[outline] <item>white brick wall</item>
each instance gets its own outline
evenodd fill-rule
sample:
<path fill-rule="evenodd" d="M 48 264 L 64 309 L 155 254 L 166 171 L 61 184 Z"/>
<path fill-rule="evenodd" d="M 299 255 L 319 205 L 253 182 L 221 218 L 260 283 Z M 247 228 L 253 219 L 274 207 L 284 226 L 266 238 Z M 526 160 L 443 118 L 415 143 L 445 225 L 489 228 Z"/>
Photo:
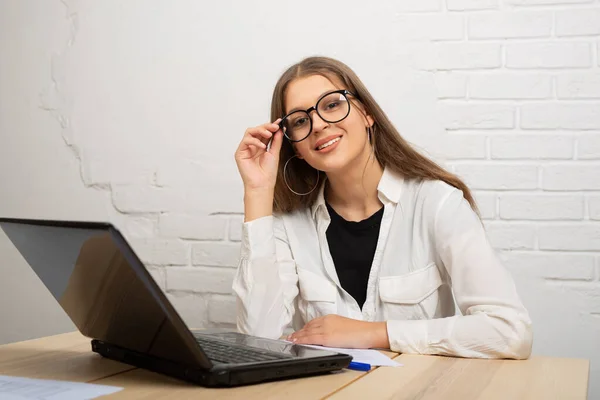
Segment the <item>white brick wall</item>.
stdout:
<path fill-rule="evenodd" d="M 399 41 L 434 40 L 458 40 L 463 39 L 465 27 L 464 17 L 460 15 L 448 14 L 409 14 L 399 16 L 397 20 L 395 36 Z"/>
<path fill-rule="evenodd" d="M 232 296 L 214 295 L 208 300 L 208 318 L 211 323 L 231 325 L 235 324 L 236 318 L 236 301 Z"/>
<path fill-rule="evenodd" d="M 589 134 L 580 136 L 577 142 L 577 154 L 579 159 L 600 159 L 600 134 Z"/>
<path fill-rule="evenodd" d="M 485 159 L 487 152 L 487 140 L 486 136 L 469 134 L 454 133 L 449 135 L 445 138 L 443 147 L 444 155 L 449 159 Z"/>
<path fill-rule="evenodd" d="M 397 3 L 397 10 L 403 12 L 433 12 L 442 10 L 442 0 L 422 0 L 418 1 L 405 1 Z"/>
<path fill-rule="evenodd" d="M 500 67 L 502 62 L 501 52 L 502 48 L 500 44 L 476 43 L 465 42 L 457 43 L 439 43 L 432 48 L 433 54 L 432 67 L 438 70 L 457 70 L 480 69 L 488 69 Z"/>
<path fill-rule="evenodd" d="M 559 99 L 600 99 L 600 72 L 586 72 L 584 73 L 566 73 L 557 75 L 557 95 Z"/>
<path fill-rule="evenodd" d="M 521 6 L 527 6 L 548 5 L 561 5 L 574 4 L 591 3 L 595 0 L 504 0 L 504 3 L 508 5 Z"/>
<path fill-rule="evenodd" d="M 479 210 L 482 219 L 487 220 L 496 218 L 497 212 L 498 197 L 497 193 L 491 192 L 483 192 L 475 191 L 473 193 L 475 197 Z"/>
<path fill-rule="evenodd" d="M 548 42 L 544 41 L 539 43 L 510 43 L 506 44 L 506 67 L 513 69 L 548 69 L 571 68 L 583 68 L 590 67 L 592 62 L 592 44 L 584 42 Z"/>
<path fill-rule="evenodd" d="M 570 254 L 536 251 L 515 251 L 503 253 L 502 260 L 509 269 L 517 271 L 522 270 L 535 271 L 535 273 L 547 279 L 560 280 L 577 280 L 592 281 L 595 277 L 594 258 L 592 255 Z"/>
<path fill-rule="evenodd" d="M 202 328 L 207 326 L 208 314 L 208 308 L 206 296 L 193 293 L 178 292 L 171 291 L 167 292 L 168 299 L 170 300 L 186 324 L 191 328 Z"/>
<path fill-rule="evenodd" d="M 132 214 L 141 213 L 156 213 L 169 211 L 178 201 L 176 193 L 172 191 L 158 187 L 153 186 L 121 185 L 113 185 L 112 192 L 113 205 L 119 212 Z"/>
<path fill-rule="evenodd" d="M 467 75 L 454 73 L 439 73 L 435 74 L 435 86 L 437 90 L 437 94 L 440 99 L 451 98 L 465 98 L 467 91 Z"/>
<path fill-rule="evenodd" d="M 549 165 L 542 168 L 542 185 L 543 189 L 560 191 L 577 190 L 600 190 L 600 163 L 590 164 L 581 162 L 574 165 L 561 164 L 559 165 Z"/>
<path fill-rule="evenodd" d="M 500 194 L 500 218 L 507 220 L 582 220 L 584 216 L 584 198 L 580 195 L 525 194 Z"/>
<path fill-rule="evenodd" d="M 462 163 L 455 166 L 455 172 L 462 176 L 471 189 L 498 190 L 533 190 L 538 188 L 538 167 L 534 165 L 521 165 L 493 163 Z"/>
<path fill-rule="evenodd" d="M 574 151 L 574 137 L 567 135 L 544 134 L 532 135 L 522 134 L 495 136 L 491 138 L 491 159 L 572 159 Z"/>
<path fill-rule="evenodd" d="M 557 129 L 580 130 L 591 130 L 596 129 L 600 130 L 600 103 L 561 103 L 546 103 L 524 104 L 521 108 L 521 127 L 524 129 Z"/>
<path fill-rule="evenodd" d="M 589 205 L 589 215 L 590 219 L 595 220 L 599 220 L 600 222 L 600 196 L 590 196 L 588 201 Z"/>
<path fill-rule="evenodd" d="M 494 9 L 498 8 L 499 0 L 447 0 L 446 2 L 448 10 L 453 11 L 478 10 Z"/>
<path fill-rule="evenodd" d="M 440 103 L 439 113 L 444 125 L 448 130 L 471 129 L 494 129 L 513 128 L 515 123 L 515 107 L 509 105 L 461 103 L 452 102 Z"/>
<path fill-rule="evenodd" d="M 132 239 L 131 241 L 138 255 L 143 262 L 152 265 L 187 265 L 189 261 L 190 248 L 190 244 L 178 239 L 166 239 L 158 237 L 149 237 L 141 239 Z"/>
<path fill-rule="evenodd" d="M 470 97 L 473 99 L 541 99 L 549 98 L 552 93 L 552 79 L 549 75 L 533 74 L 524 74 L 511 73 L 507 74 L 474 75 L 469 79 Z"/>
<path fill-rule="evenodd" d="M 591 0 L 446 0 L 447 13 L 466 18 L 466 39 L 432 43 L 431 59 L 420 67 L 434 74 L 438 100 L 437 115 L 446 132 L 442 153 L 455 172 L 464 178 L 474 191 L 491 243 L 498 251 L 505 264 L 516 276 L 525 300 L 534 292 L 529 301 L 534 313 L 553 319 L 562 305 L 566 314 L 557 318 L 574 330 L 583 329 L 583 320 L 594 333 L 589 337 L 597 337 L 600 323 L 600 163 L 600 2 Z M 543 336 L 554 329 L 544 321 L 535 334 Z M 600 385 L 591 382 L 591 397 L 600 397 Z M 600 382 L 600 369 L 592 367 L 591 377 Z M 532 276 L 532 284 L 522 284 Z M 590 359 L 600 359 L 600 353 L 595 354 Z"/>
<path fill-rule="evenodd" d="M 243 216 L 239 215 L 241 216 L 235 217 L 231 217 L 229 221 L 229 240 L 236 242 L 237 241 L 241 241 L 242 237 Z"/>
<path fill-rule="evenodd" d="M 217 266 L 230 267 L 236 267 L 238 262 L 240 250 L 240 243 L 234 243 L 202 242 L 200 242 L 192 245 L 192 264 L 195 265 Z"/>
<path fill-rule="evenodd" d="M 595 35 L 600 35 L 600 10 L 597 8 L 586 8 L 583 9 L 560 11 L 556 13 L 556 36 L 572 36 Z"/>
<path fill-rule="evenodd" d="M 594 223 L 589 224 L 547 225 L 539 227 L 539 248 L 543 250 L 590 251 L 600 252 L 600 224 Z"/>
<path fill-rule="evenodd" d="M 173 267 L 166 270 L 166 287 L 167 291 L 180 291 L 185 292 L 208 293 L 231 294 L 232 290 L 231 284 L 234 276 L 235 270 L 231 268 L 207 267 L 183 267 L 177 268 Z"/>
<path fill-rule="evenodd" d="M 159 231 L 162 236 L 169 237 L 179 237 L 184 239 L 205 240 L 220 240 L 225 238 L 227 223 L 227 219 L 220 216 L 214 216 L 208 217 L 199 215 L 173 214 L 168 213 L 166 214 L 161 214 L 159 220 Z"/>
<path fill-rule="evenodd" d="M 501 221 L 488 221 L 485 225 L 492 246 L 497 249 L 504 250 L 513 250 L 534 249 L 535 247 L 536 235 L 536 226 L 532 224 L 511 224 Z"/>
<path fill-rule="evenodd" d="M 518 13 L 512 12 L 500 12 L 480 13 L 474 14 L 469 17 L 469 25 L 468 34 L 470 39 L 492 39 L 515 38 L 526 38 L 547 37 L 551 36 L 553 15 L 551 11 L 523 11 Z"/>

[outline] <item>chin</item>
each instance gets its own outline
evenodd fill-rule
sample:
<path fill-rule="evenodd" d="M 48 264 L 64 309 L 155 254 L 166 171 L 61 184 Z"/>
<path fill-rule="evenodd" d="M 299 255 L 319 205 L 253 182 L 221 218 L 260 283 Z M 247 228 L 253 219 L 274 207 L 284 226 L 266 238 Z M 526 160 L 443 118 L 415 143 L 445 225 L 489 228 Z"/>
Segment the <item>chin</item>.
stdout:
<path fill-rule="evenodd" d="M 344 158 L 334 159 L 328 160 L 325 162 L 320 162 L 315 165 L 315 168 L 323 172 L 328 173 L 335 173 L 347 170 L 351 163 L 351 160 Z"/>

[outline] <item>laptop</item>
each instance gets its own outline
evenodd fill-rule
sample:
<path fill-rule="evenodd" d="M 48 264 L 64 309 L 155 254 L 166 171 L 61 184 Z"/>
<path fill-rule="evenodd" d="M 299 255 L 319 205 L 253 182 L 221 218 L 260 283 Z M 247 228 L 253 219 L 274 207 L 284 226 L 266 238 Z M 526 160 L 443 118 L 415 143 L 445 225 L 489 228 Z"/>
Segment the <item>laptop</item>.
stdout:
<path fill-rule="evenodd" d="M 340 370 L 348 366 L 353 357 L 348 355 L 282 341 L 247 335 L 231 330 L 190 330 L 119 230 L 109 223 L 0 218 L 0 227 L 83 335 L 91 339 L 91 350 L 107 358 L 208 387 L 231 387 L 280 379 L 301 377 Z"/>

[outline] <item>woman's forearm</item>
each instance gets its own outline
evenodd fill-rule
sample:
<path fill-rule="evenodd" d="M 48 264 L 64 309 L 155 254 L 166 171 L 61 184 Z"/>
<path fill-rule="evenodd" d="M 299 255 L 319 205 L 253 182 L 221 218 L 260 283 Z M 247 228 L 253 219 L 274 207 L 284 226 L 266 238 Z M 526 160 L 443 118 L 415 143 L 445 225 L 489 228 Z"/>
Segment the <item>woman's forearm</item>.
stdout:
<path fill-rule="evenodd" d="M 372 322 L 373 326 L 372 327 L 372 344 L 371 348 L 386 348 L 384 349 L 390 348 L 390 346 L 387 329 L 387 324 L 384 320 L 383 322 Z"/>
<path fill-rule="evenodd" d="M 244 211 L 245 217 L 244 222 L 249 222 L 262 217 L 272 215 L 273 211 L 273 205 L 274 189 L 270 188 L 268 189 L 259 189 L 245 190 L 244 197 Z"/>

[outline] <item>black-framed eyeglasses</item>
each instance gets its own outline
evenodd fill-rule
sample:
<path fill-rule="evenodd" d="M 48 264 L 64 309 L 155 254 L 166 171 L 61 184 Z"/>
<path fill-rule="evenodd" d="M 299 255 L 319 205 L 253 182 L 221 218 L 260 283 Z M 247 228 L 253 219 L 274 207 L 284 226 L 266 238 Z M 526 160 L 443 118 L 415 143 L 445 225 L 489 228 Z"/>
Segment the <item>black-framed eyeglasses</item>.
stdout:
<path fill-rule="evenodd" d="M 330 123 L 340 122 L 348 116 L 350 112 L 350 102 L 347 95 L 355 96 L 347 90 L 341 89 L 324 94 L 317 102 L 315 106 L 311 107 L 306 110 L 299 110 L 293 111 L 283 117 L 279 124 L 285 136 L 292 142 L 299 142 L 307 138 L 312 133 L 313 122 L 310 114 L 315 110 L 323 121 Z"/>

